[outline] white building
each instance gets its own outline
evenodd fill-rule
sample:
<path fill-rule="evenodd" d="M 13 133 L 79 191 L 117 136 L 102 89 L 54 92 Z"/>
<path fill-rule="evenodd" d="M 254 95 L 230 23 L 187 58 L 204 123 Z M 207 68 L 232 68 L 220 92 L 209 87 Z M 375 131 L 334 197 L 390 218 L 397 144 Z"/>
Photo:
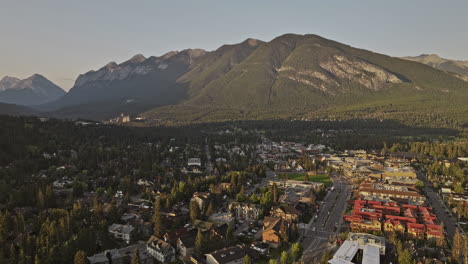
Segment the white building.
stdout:
<path fill-rule="evenodd" d="M 333 264 L 354 264 L 353 260 L 359 250 L 363 250 L 362 264 L 380 264 L 380 255 L 385 255 L 385 238 L 363 233 L 350 233 L 347 240 L 342 244 L 333 257 L 328 263 Z"/>
<path fill-rule="evenodd" d="M 147 250 L 155 259 L 161 263 L 167 263 L 175 261 L 176 252 L 174 248 L 168 243 L 154 236 L 151 236 L 147 243 Z"/>

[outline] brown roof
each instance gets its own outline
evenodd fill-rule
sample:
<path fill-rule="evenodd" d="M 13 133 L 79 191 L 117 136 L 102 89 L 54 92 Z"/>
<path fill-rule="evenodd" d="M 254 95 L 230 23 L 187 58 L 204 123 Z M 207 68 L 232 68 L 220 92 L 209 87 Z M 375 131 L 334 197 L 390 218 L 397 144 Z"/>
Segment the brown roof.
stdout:
<path fill-rule="evenodd" d="M 287 214 L 301 215 L 302 213 L 294 207 L 292 206 L 280 206 L 279 208 L 282 210 Z"/>
<path fill-rule="evenodd" d="M 272 230 L 276 231 L 280 232 L 279 231 L 281 224 L 282 219 L 281 218 L 273 217 L 265 217 L 264 220 L 264 232 L 268 230 Z"/>
<path fill-rule="evenodd" d="M 172 247 L 171 245 L 163 240 L 160 239 L 155 236 L 151 236 L 147 243 L 148 246 L 163 253 L 165 253 L 169 251 Z"/>

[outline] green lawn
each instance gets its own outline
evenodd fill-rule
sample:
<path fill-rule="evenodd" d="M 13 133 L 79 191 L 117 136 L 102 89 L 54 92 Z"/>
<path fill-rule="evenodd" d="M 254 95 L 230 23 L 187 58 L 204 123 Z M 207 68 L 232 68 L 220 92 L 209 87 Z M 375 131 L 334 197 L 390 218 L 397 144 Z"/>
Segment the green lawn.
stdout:
<path fill-rule="evenodd" d="M 331 186 L 332 184 L 330 177 L 326 175 L 308 175 L 308 176 L 304 173 L 291 173 L 287 174 L 289 179 L 292 180 L 306 181 L 306 179 L 309 181 L 314 182 L 318 182 L 323 183 L 327 186 Z"/>

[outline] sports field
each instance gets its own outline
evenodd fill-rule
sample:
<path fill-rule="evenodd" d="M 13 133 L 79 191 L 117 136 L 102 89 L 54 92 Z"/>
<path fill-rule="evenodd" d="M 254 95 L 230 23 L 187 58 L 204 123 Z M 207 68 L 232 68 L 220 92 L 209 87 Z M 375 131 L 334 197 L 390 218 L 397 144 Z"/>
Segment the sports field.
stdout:
<path fill-rule="evenodd" d="M 331 186 L 332 184 L 330 177 L 326 175 L 308 175 L 304 173 L 288 173 L 288 179 L 293 180 L 305 181 L 318 182 L 324 183 L 327 186 Z"/>

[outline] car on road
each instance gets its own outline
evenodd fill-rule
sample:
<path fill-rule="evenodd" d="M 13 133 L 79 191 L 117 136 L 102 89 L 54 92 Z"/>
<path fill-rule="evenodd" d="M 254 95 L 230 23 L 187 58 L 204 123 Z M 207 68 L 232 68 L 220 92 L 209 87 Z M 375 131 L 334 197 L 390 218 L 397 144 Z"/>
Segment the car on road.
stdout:
<path fill-rule="evenodd" d="M 315 232 L 316 231 L 316 227 L 313 227 L 312 231 Z"/>

